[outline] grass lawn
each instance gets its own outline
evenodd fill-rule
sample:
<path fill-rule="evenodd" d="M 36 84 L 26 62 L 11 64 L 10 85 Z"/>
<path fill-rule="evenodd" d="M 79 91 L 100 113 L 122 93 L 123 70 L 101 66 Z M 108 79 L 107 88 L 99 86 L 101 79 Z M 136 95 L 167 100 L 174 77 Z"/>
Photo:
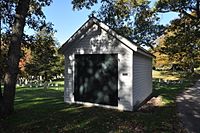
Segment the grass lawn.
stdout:
<path fill-rule="evenodd" d="M 81 105 L 76 105 L 74 104 L 70 105 L 63 102 L 63 87 L 58 89 L 53 87 L 51 87 L 45 91 L 43 88 L 23 88 L 18 87 L 16 92 L 15 109 L 15 113 L 9 117 L 4 120 L 0 120 L 0 133 L 56 133 L 71 132 L 104 133 L 108 132 L 112 133 L 129 132 L 133 132 L 140 133 L 144 132 L 151 133 L 153 132 L 158 133 L 163 132 L 169 133 L 176 132 L 180 132 L 180 128 L 178 124 L 179 121 L 176 114 L 176 105 L 174 101 L 176 95 L 181 92 L 184 87 L 188 86 L 192 82 L 189 80 L 183 80 L 183 83 L 175 83 L 171 84 L 163 83 L 155 83 L 154 86 L 155 89 L 153 95 L 156 96 L 162 96 L 165 103 L 163 106 L 151 107 L 140 110 L 136 112 L 122 112 L 115 110 L 96 107 L 85 107 Z"/>

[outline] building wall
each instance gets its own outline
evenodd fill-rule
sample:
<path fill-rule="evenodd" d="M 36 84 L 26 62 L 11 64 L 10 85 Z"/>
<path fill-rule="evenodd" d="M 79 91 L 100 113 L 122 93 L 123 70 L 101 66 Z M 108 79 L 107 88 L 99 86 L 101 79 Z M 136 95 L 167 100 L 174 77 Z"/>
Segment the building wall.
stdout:
<path fill-rule="evenodd" d="M 144 101 L 152 92 L 152 58 L 145 56 L 139 53 L 134 52 L 133 59 L 133 106 L 137 107 L 140 103 Z"/>
<path fill-rule="evenodd" d="M 118 40 L 112 36 L 95 24 L 88 29 L 86 33 L 78 38 L 73 42 L 69 45 L 65 52 L 65 87 L 64 98 L 65 102 L 75 102 L 73 94 L 74 90 L 74 54 L 109 54 L 111 53 L 116 54 L 117 52 L 118 56 L 118 95 L 119 99 L 118 104 L 118 108 L 124 110 L 132 110 L 133 103 L 132 88 L 132 82 L 133 78 L 132 74 L 133 74 L 132 70 L 133 64 L 133 51 L 124 45 Z"/>

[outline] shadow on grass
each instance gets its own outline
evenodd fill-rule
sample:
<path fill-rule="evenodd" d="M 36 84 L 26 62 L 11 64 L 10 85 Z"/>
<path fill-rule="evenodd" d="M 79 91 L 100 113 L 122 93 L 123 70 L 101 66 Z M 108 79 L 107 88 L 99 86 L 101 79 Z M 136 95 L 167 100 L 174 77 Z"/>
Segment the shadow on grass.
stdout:
<path fill-rule="evenodd" d="M 43 132 L 52 133 L 62 133 L 66 132 L 70 133 L 75 132 L 85 132 L 92 133 L 96 132 L 100 133 L 111 132 L 133 132 L 137 133 L 146 132 L 179 132 L 181 130 L 177 124 L 179 120 L 178 119 L 176 114 L 176 110 L 174 102 L 176 95 L 189 85 L 190 81 L 184 81 L 181 83 L 174 83 L 170 84 L 166 83 L 154 83 L 155 89 L 153 93 L 154 96 L 162 95 L 165 99 L 169 101 L 166 106 L 158 107 L 154 107 L 147 110 L 142 110 L 135 112 L 122 112 L 115 110 L 107 109 L 96 107 L 85 107 L 81 105 L 77 105 L 73 104 L 71 105 L 63 103 L 63 91 L 61 90 L 49 89 L 45 90 L 41 88 L 21 88 L 17 89 L 16 95 L 15 106 L 15 113 L 6 119 L 1 121 L 0 121 L 2 125 L 0 129 L 0 133 L 14 133 L 18 132 L 35 133 L 45 133 Z"/>
<path fill-rule="evenodd" d="M 157 97 L 158 96 L 160 95 L 163 96 L 163 97 L 169 105 L 175 103 L 176 96 L 179 94 L 186 88 L 194 85 L 200 76 L 200 75 L 196 73 L 194 74 L 185 74 L 185 76 L 181 76 L 186 78 L 183 78 L 179 79 L 181 80 L 170 81 L 166 81 L 160 80 L 158 79 L 154 80 L 153 85 L 154 90 L 153 91 L 153 96 Z"/>
<path fill-rule="evenodd" d="M 183 71 L 161 71 L 161 74 L 164 75 L 168 75 L 175 76 L 179 78 L 184 78 L 187 74 Z"/>
<path fill-rule="evenodd" d="M 154 83 L 154 86 L 156 86 L 156 88 L 154 88 L 153 93 L 153 95 L 154 97 L 161 96 L 166 100 L 168 101 L 166 102 L 174 102 L 174 99 L 175 101 L 177 95 L 185 88 L 185 85 L 184 85 L 180 83 L 173 84 L 159 83 Z"/>
<path fill-rule="evenodd" d="M 87 132 L 91 133 L 98 132 L 102 133 L 109 132 L 134 132 L 138 133 L 143 132 L 156 132 L 163 131 L 170 132 L 174 131 L 176 127 L 173 126 L 174 120 L 174 107 L 157 107 L 152 110 L 141 111 L 135 112 L 122 112 L 115 110 L 107 109 L 96 107 L 85 107 L 81 105 L 77 105 L 73 104 L 71 105 L 63 103 L 63 93 L 64 92 L 50 89 L 49 90 L 37 89 L 28 89 L 24 88 L 22 89 L 18 89 L 16 94 L 15 109 L 15 113 L 6 119 L 1 121 L 2 127 L 0 130 L 1 133 L 14 133 L 18 132 L 35 133 L 35 132 L 40 133 L 49 132 L 47 133 L 80 132 Z"/>

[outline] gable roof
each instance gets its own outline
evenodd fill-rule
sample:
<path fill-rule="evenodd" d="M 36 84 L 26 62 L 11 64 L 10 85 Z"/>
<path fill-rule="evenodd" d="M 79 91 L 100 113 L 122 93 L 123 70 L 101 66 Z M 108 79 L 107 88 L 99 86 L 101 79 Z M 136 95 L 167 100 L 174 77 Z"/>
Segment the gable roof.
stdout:
<path fill-rule="evenodd" d="M 60 47 L 58 51 L 60 52 L 58 53 L 64 53 L 68 46 L 71 45 L 72 42 L 77 38 L 81 36 L 94 24 L 98 25 L 100 27 L 106 31 L 107 33 L 111 35 L 117 39 L 123 44 L 130 49 L 134 51 L 142 54 L 149 57 L 154 58 L 156 57 L 152 54 L 148 52 L 148 51 L 141 47 L 136 45 L 134 42 L 132 42 L 126 38 L 122 36 L 115 32 L 115 31 L 105 24 L 97 19 L 98 18 L 92 17 L 88 19 L 74 34 Z"/>

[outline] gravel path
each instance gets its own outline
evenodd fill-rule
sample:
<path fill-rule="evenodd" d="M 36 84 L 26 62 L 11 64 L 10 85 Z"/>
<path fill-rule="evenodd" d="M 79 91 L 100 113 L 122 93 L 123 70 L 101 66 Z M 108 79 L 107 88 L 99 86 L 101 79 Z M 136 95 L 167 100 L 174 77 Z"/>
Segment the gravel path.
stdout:
<path fill-rule="evenodd" d="M 180 117 L 182 121 L 184 128 L 190 133 L 200 133 L 200 79 L 199 79 L 196 84 L 192 87 L 189 88 L 179 95 L 176 100 L 177 104 L 177 108 L 178 114 Z"/>

